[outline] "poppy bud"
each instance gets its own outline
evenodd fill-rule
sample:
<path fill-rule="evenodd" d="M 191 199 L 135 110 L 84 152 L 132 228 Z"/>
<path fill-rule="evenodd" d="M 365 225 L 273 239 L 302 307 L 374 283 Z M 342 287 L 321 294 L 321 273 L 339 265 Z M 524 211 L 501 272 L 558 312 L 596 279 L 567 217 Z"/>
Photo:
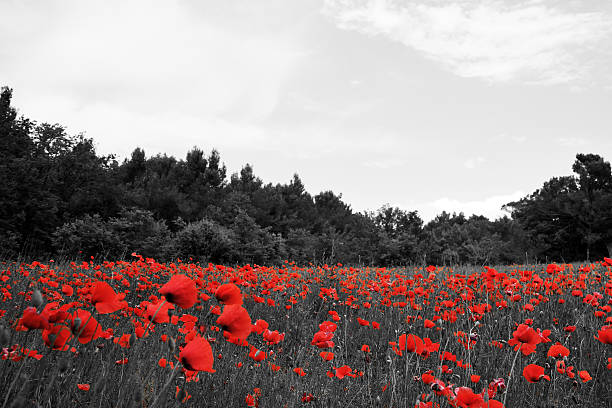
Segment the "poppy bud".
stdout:
<path fill-rule="evenodd" d="M 133 398 L 136 403 L 140 404 L 142 401 L 142 392 L 140 388 L 141 387 L 139 387 L 135 390 Z"/>
<path fill-rule="evenodd" d="M 3 327 L 0 327 L 0 345 L 8 345 L 8 344 L 10 340 L 10 335 L 7 329 Z"/>
<path fill-rule="evenodd" d="M 132 347 L 133 347 L 137 340 L 137 337 L 135 333 L 132 333 L 129 338 L 129 346 Z"/>
<path fill-rule="evenodd" d="M 179 402 L 186 398 L 186 396 L 187 396 L 185 391 L 184 388 L 180 388 L 177 393 L 176 398 Z"/>
<path fill-rule="evenodd" d="M 63 373 L 67 371 L 70 367 L 70 363 L 68 359 L 61 359 L 59 362 L 58 369 L 60 373 Z"/>
<path fill-rule="evenodd" d="M 31 299 L 32 303 L 35 308 L 39 308 L 43 303 L 43 299 L 42 295 L 38 289 L 35 289 L 32 294 Z"/>
<path fill-rule="evenodd" d="M 11 403 L 10 408 L 19 408 L 26 407 L 27 405 L 27 403 L 24 397 L 19 396 Z"/>
<path fill-rule="evenodd" d="M 71 327 L 73 334 L 78 334 L 82 321 L 79 317 L 76 317 L 72 322 L 72 327 Z"/>
<path fill-rule="evenodd" d="M 168 341 L 168 348 L 170 352 L 170 353 L 174 353 L 174 352 L 176 348 L 176 343 L 173 337 L 170 337 Z"/>

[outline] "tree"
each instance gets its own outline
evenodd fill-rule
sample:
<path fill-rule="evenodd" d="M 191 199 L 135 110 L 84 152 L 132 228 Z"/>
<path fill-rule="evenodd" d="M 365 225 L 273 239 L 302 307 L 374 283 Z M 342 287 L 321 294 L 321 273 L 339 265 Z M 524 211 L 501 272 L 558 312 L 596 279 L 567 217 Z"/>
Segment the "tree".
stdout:
<path fill-rule="evenodd" d="M 518 201 L 506 205 L 511 211 L 513 219 L 517 220 L 525 230 L 538 250 L 538 255 L 568 261 L 589 258 L 593 255 L 600 257 L 606 254 L 606 245 L 608 254 L 612 256 L 612 178 L 610 164 L 601 157 L 593 154 L 578 154 L 572 168 L 576 176 L 555 177 L 544 183 L 543 187 Z"/>

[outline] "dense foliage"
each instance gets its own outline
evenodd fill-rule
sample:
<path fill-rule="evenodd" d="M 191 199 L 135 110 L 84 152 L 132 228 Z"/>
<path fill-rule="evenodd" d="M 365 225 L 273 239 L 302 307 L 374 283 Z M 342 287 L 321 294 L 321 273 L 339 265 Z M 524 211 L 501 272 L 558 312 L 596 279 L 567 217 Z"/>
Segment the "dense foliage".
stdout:
<path fill-rule="evenodd" d="M 247 163 L 238 173 L 229 176 L 218 152 L 214 150 L 208 154 L 196 147 L 189 151 L 184 160 L 165 155 L 147 156 L 142 149 L 136 147 L 130 158 L 118 163 L 113 156 L 102 156 L 96 153 L 93 141 L 81 135 L 69 136 L 61 125 L 40 124 L 19 115 L 11 105 L 12 90 L 3 87 L 0 100 L 0 256 L 13 257 L 19 254 L 63 254 L 67 257 L 97 255 L 120 258 L 134 251 L 162 260 L 178 257 L 222 263 L 277 264 L 285 259 L 318 264 L 339 262 L 355 264 L 400 265 L 419 263 L 509 263 L 549 259 L 570 261 L 601 257 L 612 251 L 612 175 L 609 163 L 596 154 L 578 154 L 573 169 L 575 176 L 555 177 L 534 193 L 507 206 L 512 216 L 492 221 L 484 217 L 443 213 L 425 225 L 416 211 L 406 211 L 386 205 L 375 212 L 357 213 L 337 194 L 327 190 L 314 196 L 307 192 L 297 173 L 287 184 L 265 184 Z"/>

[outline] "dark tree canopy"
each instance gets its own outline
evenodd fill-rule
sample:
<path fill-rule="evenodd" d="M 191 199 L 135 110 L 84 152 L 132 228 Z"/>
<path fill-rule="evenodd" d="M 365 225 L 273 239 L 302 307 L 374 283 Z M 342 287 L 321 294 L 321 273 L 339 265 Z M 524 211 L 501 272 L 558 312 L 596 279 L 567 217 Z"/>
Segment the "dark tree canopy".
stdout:
<path fill-rule="evenodd" d="M 92 139 L 67 134 L 64 127 L 58 124 L 37 123 L 22 116 L 11 105 L 12 89 L 2 88 L 0 99 L 0 254 L 6 258 L 21 254 L 81 256 L 95 255 L 121 257 L 134 251 L 163 260 L 179 257 L 211 262 L 260 263 L 280 263 L 287 259 L 301 263 L 342 263 L 386 265 L 467 263 L 476 264 L 521 262 L 538 259 L 570 261 L 602 256 L 612 252 L 612 176 L 609 163 L 596 154 L 578 154 L 572 168 L 574 175 L 552 178 L 531 194 L 506 206 L 513 216 L 491 221 L 485 217 L 443 213 L 425 224 L 417 212 L 386 205 L 373 212 L 356 212 L 334 191 L 324 191 L 312 196 L 296 173 L 284 184 L 266 183 L 255 174 L 254 166 L 247 163 L 240 171 L 229 176 L 218 151 L 193 147 L 182 160 L 165 154 L 149 155 L 139 146 L 119 165 L 112 156 L 98 155 Z"/>

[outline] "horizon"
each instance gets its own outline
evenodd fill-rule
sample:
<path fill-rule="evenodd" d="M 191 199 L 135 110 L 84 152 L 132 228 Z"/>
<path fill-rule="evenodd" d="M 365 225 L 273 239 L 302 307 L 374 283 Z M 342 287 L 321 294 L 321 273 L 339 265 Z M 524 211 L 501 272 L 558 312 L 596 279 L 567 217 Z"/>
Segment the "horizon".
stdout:
<path fill-rule="evenodd" d="M 194 145 L 208 153 L 216 147 L 228 169 L 228 176 L 249 162 L 264 183 L 287 183 L 296 172 L 312 195 L 331 189 L 357 212 L 374 211 L 386 204 L 417 213 L 427 222 L 443 211 L 496 218 L 505 215 L 500 206 L 531 193 L 552 177 L 568 175 L 577 152 L 600 154 L 609 161 L 612 145 L 608 132 L 612 123 L 612 75 L 606 70 L 612 58 L 608 50 L 612 44 L 612 5 L 566 4 L 554 0 L 509 2 L 462 1 L 440 2 L 425 0 L 401 6 L 388 1 L 304 1 L 296 2 L 269 1 L 258 5 L 242 2 L 213 3 L 109 2 L 102 3 L 12 2 L 1 3 L 0 43 L 0 82 L 14 89 L 13 104 L 26 118 L 65 126 L 69 134 L 83 133 L 94 140 L 100 154 L 115 153 L 120 161 L 140 146 L 148 157 L 165 153 L 181 160 Z"/>

